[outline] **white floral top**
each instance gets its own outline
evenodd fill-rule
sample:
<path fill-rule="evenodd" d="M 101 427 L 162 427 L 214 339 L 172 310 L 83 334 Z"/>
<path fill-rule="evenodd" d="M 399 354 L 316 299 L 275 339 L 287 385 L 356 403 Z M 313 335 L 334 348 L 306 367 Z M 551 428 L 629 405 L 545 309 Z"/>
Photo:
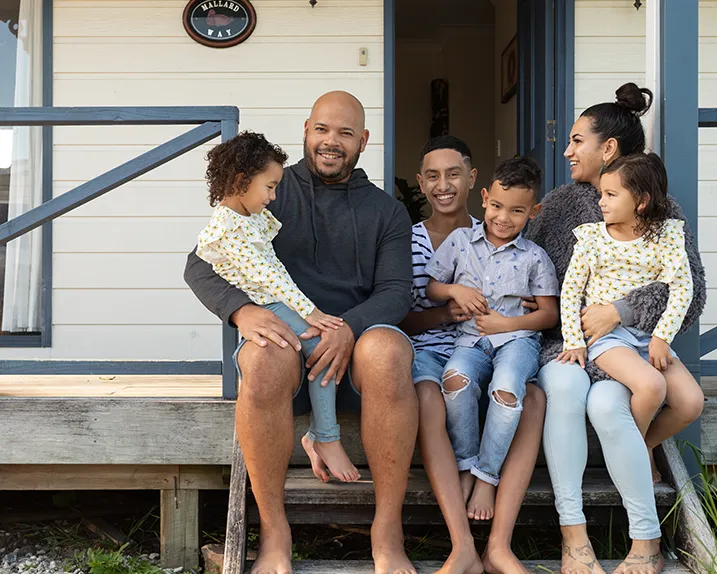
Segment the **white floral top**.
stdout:
<path fill-rule="evenodd" d="M 586 224 L 573 229 L 577 239 L 561 290 L 561 310 L 562 332 L 565 350 L 586 347 L 580 319 L 581 303 L 584 295 L 586 305 L 611 303 L 626 296 L 631 291 L 657 281 L 666 283 L 669 287 L 669 297 L 666 309 L 652 334 L 670 344 L 681 326 L 692 299 L 693 291 L 692 276 L 685 248 L 684 222 L 674 219 L 665 220 L 658 242 L 646 242 L 642 237 L 632 241 L 619 241 L 612 238 L 608 233 L 604 222 Z"/>
<path fill-rule="evenodd" d="M 254 303 L 261 305 L 282 302 L 305 318 L 315 309 L 315 305 L 307 298 L 294 282 L 285 267 L 275 254 L 272 243 L 282 225 L 266 208 L 261 213 L 244 216 L 237 213 L 225 206 L 218 206 L 215 210 L 208 226 L 201 231 L 198 238 L 197 255 L 213 266 L 214 271 L 228 282 L 244 291 Z"/>

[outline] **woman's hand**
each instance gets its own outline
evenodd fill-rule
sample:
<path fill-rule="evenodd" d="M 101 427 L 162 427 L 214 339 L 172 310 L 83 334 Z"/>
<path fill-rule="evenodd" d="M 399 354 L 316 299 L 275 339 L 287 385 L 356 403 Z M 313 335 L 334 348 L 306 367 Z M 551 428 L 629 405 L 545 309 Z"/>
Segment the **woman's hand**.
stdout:
<path fill-rule="evenodd" d="M 669 365 L 673 364 L 673 358 L 670 349 L 669 344 L 661 338 L 653 336 L 648 346 L 649 358 L 650 364 L 659 371 L 666 371 Z"/>
<path fill-rule="evenodd" d="M 579 348 L 575 349 L 566 350 L 560 353 L 556 359 L 556 361 L 564 364 L 568 362 L 571 364 L 578 362 L 582 368 L 585 368 L 587 356 L 587 348 Z"/>
<path fill-rule="evenodd" d="M 616 328 L 620 323 L 620 317 L 614 305 L 610 304 L 602 305 L 596 304 L 585 307 L 581 312 L 581 325 L 586 339 L 588 339 L 587 345 L 590 346 L 600 338 L 606 335 Z"/>
<path fill-rule="evenodd" d="M 522 306 L 530 311 L 530 312 L 538 310 L 539 307 L 536 301 L 535 297 L 522 297 Z"/>

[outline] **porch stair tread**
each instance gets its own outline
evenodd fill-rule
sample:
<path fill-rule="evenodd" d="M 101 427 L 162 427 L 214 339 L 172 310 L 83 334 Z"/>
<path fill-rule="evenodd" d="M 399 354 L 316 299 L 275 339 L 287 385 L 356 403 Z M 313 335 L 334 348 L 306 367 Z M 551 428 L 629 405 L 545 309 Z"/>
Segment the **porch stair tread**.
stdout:
<path fill-rule="evenodd" d="M 341 561 L 296 561 L 292 564 L 294 574 L 374 574 L 374 566 L 372 561 L 343 560 Z M 539 574 L 560 573 L 560 560 L 541 560 L 539 561 L 524 561 L 523 563 L 529 571 Z M 442 562 L 436 561 L 419 561 L 413 563 L 417 570 L 418 574 L 433 574 L 442 566 Z M 667 560 L 663 572 L 670 574 L 689 574 L 691 570 L 676 560 Z M 600 563 L 606 572 L 611 572 L 619 565 L 620 561 L 608 560 Z"/>
<path fill-rule="evenodd" d="M 369 469 L 361 469 L 361 481 L 354 483 L 341 483 L 333 478 L 328 484 L 317 480 L 310 468 L 289 468 L 285 488 L 285 503 L 291 505 L 375 505 L 373 482 Z M 606 470 L 598 468 L 588 468 L 584 476 L 583 491 L 585 506 L 621 506 L 621 499 Z M 410 472 L 405 504 L 418 506 L 425 505 L 435 506 L 437 503 L 424 469 L 413 468 Z M 539 468 L 535 470 L 523 504 L 545 506 L 554 504 L 554 497 L 547 469 Z M 658 483 L 655 487 L 657 506 L 672 506 L 676 500 L 675 490 L 665 483 Z"/>

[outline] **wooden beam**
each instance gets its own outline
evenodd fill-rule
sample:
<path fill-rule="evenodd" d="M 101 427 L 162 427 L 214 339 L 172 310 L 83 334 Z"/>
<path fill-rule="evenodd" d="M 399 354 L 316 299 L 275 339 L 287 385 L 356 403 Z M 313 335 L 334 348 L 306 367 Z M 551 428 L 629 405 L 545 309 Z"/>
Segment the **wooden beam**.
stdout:
<path fill-rule="evenodd" d="M 235 439 L 232 469 L 225 545 L 223 574 L 243 574 L 246 555 L 247 527 L 247 469 L 239 443 Z"/>
<path fill-rule="evenodd" d="M 216 122 L 208 122 L 189 131 L 113 169 L 10 220 L 0 226 L 0 245 L 8 242 L 106 193 L 158 167 L 212 139 L 221 133 L 221 124 Z"/>
<path fill-rule="evenodd" d="M 162 490 L 160 494 L 160 558 L 163 568 L 173 568 L 182 567 L 186 569 L 197 568 L 199 563 L 199 526 L 198 522 L 199 504 L 197 490 Z"/>
<path fill-rule="evenodd" d="M 0 108 L 0 126 L 43 126 L 50 125 L 73 126 L 125 125 L 186 125 L 227 120 L 239 121 L 239 109 L 233 106 L 185 106 L 183 107 L 33 107 Z"/>

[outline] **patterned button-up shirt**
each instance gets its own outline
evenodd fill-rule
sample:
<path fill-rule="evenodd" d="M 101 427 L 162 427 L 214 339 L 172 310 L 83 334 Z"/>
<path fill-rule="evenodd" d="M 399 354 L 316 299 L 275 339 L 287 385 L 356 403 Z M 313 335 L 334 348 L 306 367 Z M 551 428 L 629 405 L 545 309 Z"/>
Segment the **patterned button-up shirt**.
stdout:
<path fill-rule="evenodd" d="M 617 241 L 609 235 L 604 222 L 580 225 L 573 232 L 578 239 L 563 283 L 561 297 L 561 319 L 565 350 L 586 347 L 580 320 L 580 310 L 583 297 L 586 305 L 597 304 L 608 304 L 624 297 L 635 289 L 657 281 L 666 283 L 669 287 L 669 296 L 666 309 L 652 334 L 670 343 L 679 330 L 692 300 L 693 286 L 691 270 L 685 248 L 684 224 L 681 220 L 669 219 L 663 225 L 658 242 L 645 242 L 642 237 L 632 241 Z"/>
<path fill-rule="evenodd" d="M 197 250 L 197 255 L 212 265 L 215 272 L 229 282 L 242 290 L 255 304 L 262 305 L 278 302 L 282 302 L 305 318 L 314 310 L 315 306 L 296 285 L 274 251 L 272 241 L 281 227 L 281 223 L 266 209 L 259 213 L 244 217 L 225 206 L 218 206 L 215 210 L 210 223 L 199 235 Z"/>
<path fill-rule="evenodd" d="M 506 245 L 496 248 L 486 239 L 484 226 L 480 225 L 474 229 L 458 228 L 441 244 L 424 271 L 438 281 L 463 285 L 481 290 L 490 308 L 507 317 L 523 316 L 527 311 L 522 304 L 522 298 L 536 296 L 557 296 L 560 291 L 553 263 L 542 248 L 520 235 Z M 476 327 L 475 321 L 471 319 L 460 324 L 461 335 L 455 343 L 459 346 L 474 346 L 482 337 Z M 485 336 L 495 348 L 517 338 L 530 336 L 536 333 L 527 329 Z"/>

